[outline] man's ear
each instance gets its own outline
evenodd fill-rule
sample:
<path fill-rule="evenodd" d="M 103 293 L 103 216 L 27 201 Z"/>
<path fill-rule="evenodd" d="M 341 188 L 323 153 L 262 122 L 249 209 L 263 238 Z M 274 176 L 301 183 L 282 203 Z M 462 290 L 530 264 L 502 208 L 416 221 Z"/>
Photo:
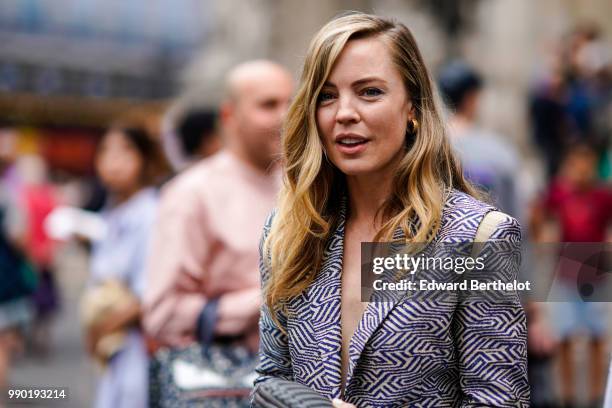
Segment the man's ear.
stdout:
<path fill-rule="evenodd" d="M 234 115 L 235 108 L 234 107 L 232 102 L 228 100 L 222 102 L 219 108 L 219 119 L 221 123 L 222 127 L 226 127 L 229 123 Z"/>

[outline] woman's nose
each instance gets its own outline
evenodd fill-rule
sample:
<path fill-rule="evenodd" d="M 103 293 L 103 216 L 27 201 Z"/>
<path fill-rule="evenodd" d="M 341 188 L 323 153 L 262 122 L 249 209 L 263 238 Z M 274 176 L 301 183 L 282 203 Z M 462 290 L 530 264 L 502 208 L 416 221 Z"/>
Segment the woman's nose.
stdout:
<path fill-rule="evenodd" d="M 359 116 L 358 112 L 355 108 L 353 102 L 350 97 L 340 97 L 338 102 L 339 102 L 338 110 L 336 114 L 336 121 L 341 124 L 351 123 L 355 123 L 359 121 Z"/>

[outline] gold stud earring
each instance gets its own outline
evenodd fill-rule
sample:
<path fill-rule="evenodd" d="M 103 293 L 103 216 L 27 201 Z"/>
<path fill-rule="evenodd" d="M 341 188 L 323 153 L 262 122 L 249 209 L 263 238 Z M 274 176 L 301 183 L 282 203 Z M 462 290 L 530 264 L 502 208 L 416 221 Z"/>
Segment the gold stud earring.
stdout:
<path fill-rule="evenodd" d="M 408 130 L 410 134 L 415 134 L 418 132 L 419 124 L 417 120 L 413 118 L 408 123 Z"/>

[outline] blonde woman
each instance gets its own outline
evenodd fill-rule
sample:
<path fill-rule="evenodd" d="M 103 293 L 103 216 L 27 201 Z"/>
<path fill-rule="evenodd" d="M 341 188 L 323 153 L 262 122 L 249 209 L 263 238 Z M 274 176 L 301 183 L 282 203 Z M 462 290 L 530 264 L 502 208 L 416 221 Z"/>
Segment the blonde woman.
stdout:
<path fill-rule="evenodd" d="M 332 20 L 315 35 L 306 57 L 300 85 L 288 115 L 283 136 L 284 184 L 277 208 L 264 227 L 261 267 L 264 296 L 260 326 L 260 361 L 254 397 L 268 380 L 278 378 L 300 383 L 335 401 L 336 406 L 432 406 L 527 406 L 530 395 L 526 375 L 526 333 L 524 312 L 518 300 L 493 307 L 462 303 L 360 302 L 360 242 L 391 241 L 395 236 L 414 243 L 474 240 L 480 225 L 488 224 L 491 238 L 520 242 L 518 221 L 477 200 L 475 191 L 464 178 L 446 138 L 444 124 L 436 106 L 428 72 L 410 31 L 402 24 L 371 15 L 352 13 Z M 482 220 L 495 213 L 494 222 Z"/>

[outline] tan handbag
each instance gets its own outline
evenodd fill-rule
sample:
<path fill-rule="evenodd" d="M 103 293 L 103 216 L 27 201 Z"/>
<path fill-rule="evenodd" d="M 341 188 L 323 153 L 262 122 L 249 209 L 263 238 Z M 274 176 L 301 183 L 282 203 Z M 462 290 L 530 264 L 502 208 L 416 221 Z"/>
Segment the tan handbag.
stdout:
<path fill-rule="evenodd" d="M 106 315 L 116 310 L 122 309 L 139 300 L 136 297 L 120 280 L 113 279 L 106 281 L 87 290 L 81 300 L 81 320 L 83 328 L 86 333 Z M 127 333 L 125 329 L 114 332 L 103 337 L 99 340 L 95 348 L 94 357 L 101 367 L 105 367 L 112 356 L 122 348 Z"/>

